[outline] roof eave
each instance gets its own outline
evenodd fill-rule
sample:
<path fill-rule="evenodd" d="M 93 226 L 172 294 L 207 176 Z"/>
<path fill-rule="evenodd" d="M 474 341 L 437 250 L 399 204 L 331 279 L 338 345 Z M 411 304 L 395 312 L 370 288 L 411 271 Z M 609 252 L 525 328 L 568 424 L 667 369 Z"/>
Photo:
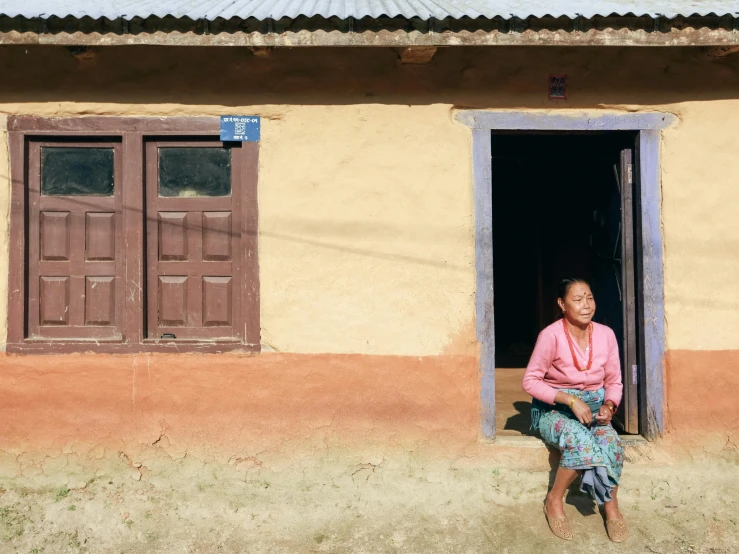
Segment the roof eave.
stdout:
<path fill-rule="evenodd" d="M 77 46 L 111 46 L 134 45 L 282 47 L 331 46 L 335 47 L 484 46 L 727 46 L 739 45 L 739 19 L 730 15 L 677 17 L 671 19 L 632 15 L 585 18 L 558 17 L 518 19 L 493 18 L 429 20 L 396 18 L 371 19 L 307 18 L 274 20 L 238 19 L 196 20 L 169 17 L 126 20 L 60 18 L 34 19 L 0 17 L 0 44 L 31 44 Z"/>
<path fill-rule="evenodd" d="M 60 33 L 50 34 L 12 31 L 0 33 L 0 45 L 40 45 L 91 46 L 95 47 L 145 45 L 171 46 L 314 47 L 393 47 L 426 46 L 446 47 L 457 46 L 605 46 L 656 47 L 727 46 L 739 45 L 739 34 L 722 30 L 692 29 L 659 33 L 649 33 L 644 31 L 616 30 L 577 32 L 560 31 L 525 31 L 521 33 L 477 32 L 450 32 L 431 35 L 427 33 L 394 31 L 366 32 L 348 35 L 339 31 L 303 31 L 274 34 L 252 33 L 237 33 L 206 35 L 190 32 L 158 32 L 143 34 Z"/>

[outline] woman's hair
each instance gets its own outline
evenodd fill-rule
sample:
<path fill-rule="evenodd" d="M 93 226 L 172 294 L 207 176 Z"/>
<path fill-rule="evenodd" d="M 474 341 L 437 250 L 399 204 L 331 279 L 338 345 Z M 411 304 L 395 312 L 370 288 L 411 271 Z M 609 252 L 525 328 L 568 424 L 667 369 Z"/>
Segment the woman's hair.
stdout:
<path fill-rule="evenodd" d="M 564 300 L 566 297 L 570 289 L 574 284 L 581 283 L 590 286 L 588 282 L 581 278 L 573 277 L 575 278 L 565 278 L 560 281 L 558 287 L 558 298 Z"/>

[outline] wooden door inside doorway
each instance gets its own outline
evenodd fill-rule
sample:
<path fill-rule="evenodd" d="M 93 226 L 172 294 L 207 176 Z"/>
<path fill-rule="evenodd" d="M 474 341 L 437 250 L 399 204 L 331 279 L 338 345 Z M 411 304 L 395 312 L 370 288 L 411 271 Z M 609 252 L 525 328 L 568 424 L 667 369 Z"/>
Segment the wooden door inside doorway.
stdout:
<path fill-rule="evenodd" d="M 634 157 L 632 148 L 622 148 L 613 166 L 613 187 L 602 209 L 594 212 L 594 222 L 591 240 L 594 252 L 602 261 L 593 277 L 592 287 L 605 301 L 598 306 L 599 320 L 613 329 L 619 343 L 619 352 L 622 368 L 623 397 L 614 419 L 615 425 L 630 434 L 638 434 L 638 330 L 636 324 L 637 295 L 635 274 L 636 270 L 636 237 L 634 221 Z"/>

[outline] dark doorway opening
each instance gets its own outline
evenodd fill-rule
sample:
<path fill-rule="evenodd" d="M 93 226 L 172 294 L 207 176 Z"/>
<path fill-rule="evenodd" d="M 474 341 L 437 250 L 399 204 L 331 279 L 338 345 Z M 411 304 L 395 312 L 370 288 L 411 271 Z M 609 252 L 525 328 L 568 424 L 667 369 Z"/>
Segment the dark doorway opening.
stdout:
<path fill-rule="evenodd" d="M 590 282 L 597 304 L 595 320 L 612 328 L 619 342 L 625 391 L 616 425 L 624 433 L 638 433 L 637 359 L 640 351 L 637 323 L 639 270 L 636 253 L 639 243 L 638 226 L 633 217 L 638 213 L 634 153 L 637 136 L 632 132 L 576 133 L 496 133 L 492 134 L 493 253 L 497 432 L 501 435 L 530 434 L 530 398 L 521 389 L 521 380 L 539 331 L 559 318 L 556 296 L 557 283 L 564 277 L 579 276 Z"/>

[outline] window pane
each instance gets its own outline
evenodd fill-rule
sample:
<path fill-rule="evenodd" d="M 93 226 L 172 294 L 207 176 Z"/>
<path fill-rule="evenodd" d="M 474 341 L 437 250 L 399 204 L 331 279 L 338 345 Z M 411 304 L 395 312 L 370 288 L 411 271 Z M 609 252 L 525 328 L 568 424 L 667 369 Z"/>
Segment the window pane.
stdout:
<path fill-rule="evenodd" d="M 231 150 L 220 147 L 161 147 L 159 151 L 159 196 L 164 197 L 204 197 L 229 196 L 231 192 Z"/>
<path fill-rule="evenodd" d="M 85 195 L 90 196 L 112 196 L 114 192 L 114 148 L 49 147 L 41 147 L 41 194 L 47 196 Z"/>

